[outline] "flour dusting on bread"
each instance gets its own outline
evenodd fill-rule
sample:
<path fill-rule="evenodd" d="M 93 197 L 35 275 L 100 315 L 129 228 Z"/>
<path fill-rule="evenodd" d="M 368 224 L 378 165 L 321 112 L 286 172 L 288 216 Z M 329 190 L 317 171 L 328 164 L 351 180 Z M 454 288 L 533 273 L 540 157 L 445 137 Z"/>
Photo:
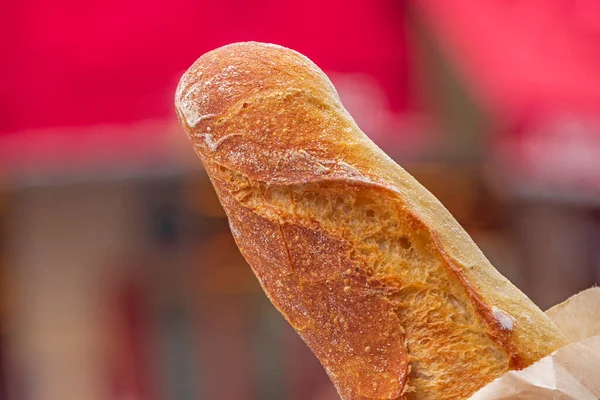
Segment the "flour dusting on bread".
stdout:
<path fill-rule="evenodd" d="M 514 319 L 506 312 L 499 308 L 495 306 L 492 309 L 493 315 L 500 324 L 504 330 L 511 331 L 513 330 L 514 323 Z"/>

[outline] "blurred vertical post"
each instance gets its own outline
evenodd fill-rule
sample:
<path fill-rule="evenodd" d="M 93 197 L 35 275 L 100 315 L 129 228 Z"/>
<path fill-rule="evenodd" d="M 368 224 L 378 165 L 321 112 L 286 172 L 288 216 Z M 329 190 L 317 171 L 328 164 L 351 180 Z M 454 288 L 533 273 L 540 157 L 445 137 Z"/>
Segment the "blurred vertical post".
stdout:
<path fill-rule="evenodd" d="M 6 340 L 8 327 L 6 322 L 8 318 L 10 303 L 10 290 L 11 284 L 7 269 L 5 252 L 6 232 L 5 220 L 6 208 L 6 192 L 0 188 L 0 399 L 8 399 L 8 377 L 6 353 L 7 353 Z"/>
<path fill-rule="evenodd" d="M 50 188 L 32 188 L 19 193 L 6 224 L 11 233 L 7 241 L 8 263 L 18 285 L 15 308 L 8 322 L 11 327 L 8 338 L 10 367 L 15 379 L 15 400 L 106 400 L 108 395 L 107 320 L 104 297 L 110 273 L 110 263 L 116 254 L 131 245 L 131 228 L 137 226 L 132 221 L 136 214 L 134 204 L 127 188 L 119 185 L 76 185 Z"/>

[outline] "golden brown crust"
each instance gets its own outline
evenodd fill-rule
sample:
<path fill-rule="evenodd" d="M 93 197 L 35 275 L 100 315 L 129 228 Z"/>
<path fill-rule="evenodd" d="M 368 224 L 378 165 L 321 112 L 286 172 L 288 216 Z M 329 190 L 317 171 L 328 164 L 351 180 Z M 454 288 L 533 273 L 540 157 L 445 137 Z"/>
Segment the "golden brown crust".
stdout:
<path fill-rule="evenodd" d="M 183 76 L 175 96 L 178 115 L 206 169 L 226 211 L 237 243 L 273 304 L 284 314 L 322 363 L 344 400 L 389 399 L 463 399 L 503 372 L 528 365 L 566 343 L 563 337 L 543 313 L 492 267 L 474 243 L 438 201 L 366 137 L 345 110 L 328 78 L 311 62 L 300 54 L 278 46 L 255 43 L 236 43 L 205 54 Z"/>

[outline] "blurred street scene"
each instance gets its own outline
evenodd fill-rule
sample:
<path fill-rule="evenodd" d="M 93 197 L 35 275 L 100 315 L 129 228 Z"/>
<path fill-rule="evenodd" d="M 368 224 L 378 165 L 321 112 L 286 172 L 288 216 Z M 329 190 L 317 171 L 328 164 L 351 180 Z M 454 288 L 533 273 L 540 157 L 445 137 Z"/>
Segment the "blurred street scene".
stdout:
<path fill-rule="evenodd" d="M 481 2 L 462 0 L 414 0 L 300 1 L 250 0 L 144 2 L 136 0 L 94 2 L 15 0 L 5 3 L 0 22 L 2 55 L 0 90 L 0 400 L 331 400 L 338 399 L 322 368 L 293 330 L 270 304 L 233 242 L 225 216 L 201 165 L 175 119 L 173 100 L 179 77 L 202 53 L 232 42 L 250 40 L 277 43 L 306 54 L 330 76 L 346 106 L 364 132 L 440 199 L 472 236 L 495 266 L 544 310 L 600 281 L 600 3 L 592 0 L 493 0 Z"/>

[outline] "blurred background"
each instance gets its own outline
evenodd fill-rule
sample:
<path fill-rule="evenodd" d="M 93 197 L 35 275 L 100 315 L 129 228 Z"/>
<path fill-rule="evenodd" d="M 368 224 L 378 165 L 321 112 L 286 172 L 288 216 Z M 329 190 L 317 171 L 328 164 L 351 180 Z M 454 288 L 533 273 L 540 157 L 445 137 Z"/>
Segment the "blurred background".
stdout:
<path fill-rule="evenodd" d="M 330 75 L 344 103 L 367 134 L 437 196 L 461 222 L 497 268 L 545 309 L 598 282 L 600 275 L 600 5 L 596 0 L 435 0 L 278 1 L 270 0 L 73 1 L 24 0 L 3 2 L 0 23 L 2 61 L 0 73 L 0 400 L 164 400 L 220 399 L 261 400 L 333 400 L 337 398 L 320 365 L 268 301 L 235 246 L 215 194 L 174 116 L 173 97 L 179 77 L 202 53 L 230 42 L 252 40 L 278 43 L 306 54 Z"/>

